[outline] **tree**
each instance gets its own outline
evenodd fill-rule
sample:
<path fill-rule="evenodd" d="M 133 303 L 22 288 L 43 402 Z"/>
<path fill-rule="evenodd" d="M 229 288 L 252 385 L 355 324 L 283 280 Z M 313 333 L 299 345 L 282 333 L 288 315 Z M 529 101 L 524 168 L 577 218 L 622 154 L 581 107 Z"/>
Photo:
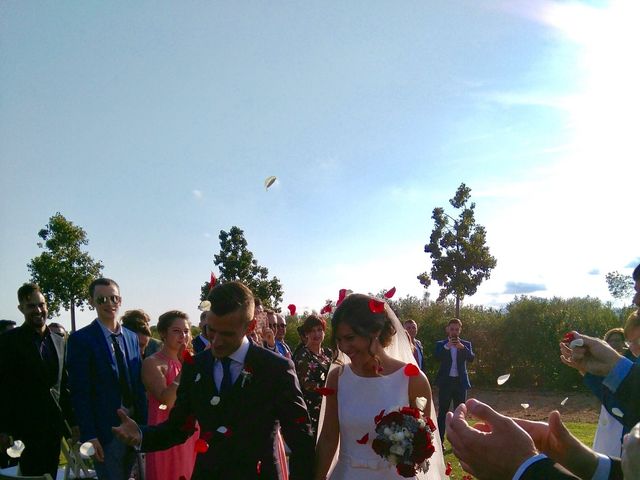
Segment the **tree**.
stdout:
<path fill-rule="evenodd" d="M 623 300 L 632 296 L 634 292 L 634 282 L 631 276 L 622 274 L 617 271 L 613 271 L 606 274 L 605 278 L 607 283 L 608 289 L 612 297 L 618 300 Z"/>
<path fill-rule="evenodd" d="M 59 314 L 60 308 L 70 310 L 72 331 L 76 330 L 75 315 L 75 307 L 83 310 L 89 299 L 88 287 L 93 280 L 101 275 L 103 266 L 100 261 L 96 261 L 87 253 L 82 251 L 82 245 L 88 245 L 87 234 L 83 229 L 69 221 L 59 211 L 49 219 L 45 228 L 39 231 L 38 236 L 44 241 L 37 243 L 38 247 L 44 250 L 40 255 L 32 259 L 28 266 L 31 276 L 31 280 L 39 285 L 48 303 L 49 318 Z"/>
<path fill-rule="evenodd" d="M 497 263 L 496 259 L 490 254 L 489 249 L 486 245 L 486 233 L 484 227 L 476 223 L 474 214 L 475 206 L 473 202 L 469 204 L 471 190 L 463 182 L 458 188 L 454 197 L 449 200 L 450 204 L 460 212 L 457 219 L 449 215 L 440 207 L 434 208 L 432 215 L 434 222 L 434 228 L 431 234 L 429 243 L 424 247 L 424 251 L 430 254 L 432 261 L 431 274 L 423 273 L 417 277 L 421 284 L 427 288 L 433 278 L 441 287 L 437 301 L 442 301 L 449 295 L 454 295 L 456 302 L 456 316 L 459 316 L 461 300 L 476 293 L 477 289 L 482 282 L 490 277 L 490 273 Z"/>
<path fill-rule="evenodd" d="M 251 289 L 255 296 L 259 298 L 269 307 L 276 308 L 282 300 L 283 292 L 282 286 L 278 277 L 268 278 L 269 272 L 266 267 L 259 266 L 251 251 L 247 248 L 248 244 L 244 236 L 244 231 L 234 225 L 228 233 L 221 229 L 219 236 L 220 244 L 220 252 L 214 256 L 214 262 L 220 273 L 218 282 L 235 281 L 241 281 Z M 207 281 L 201 288 L 200 300 L 205 300 L 211 286 Z"/>

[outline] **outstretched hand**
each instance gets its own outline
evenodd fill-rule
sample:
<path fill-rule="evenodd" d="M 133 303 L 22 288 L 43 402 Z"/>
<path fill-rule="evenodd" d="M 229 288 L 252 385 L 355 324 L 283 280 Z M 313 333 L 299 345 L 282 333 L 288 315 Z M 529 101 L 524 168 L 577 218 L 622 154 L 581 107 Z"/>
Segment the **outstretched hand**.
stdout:
<path fill-rule="evenodd" d="M 581 478 L 592 478 L 598 464 L 598 458 L 594 451 L 585 445 L 572 435 L 563 423 L 559 411 L 551 411 L 548 423 L 518 419 L 513 420 L 530 435 L 534 442 L 537 449 L 576 475 Z"/>
<path fill-rule="evenodd" d="M 453 452 L 460 461 L 463 468 L 468 472 L 480 479 L 490 479 L 494 480 L 511 479 L 521 464 L 527 459 L 538 453 L 534 442 L 528 433 L 519 426 L 510 418 L 500 414 L 487 405 L 474 399 L 470 399 L 464 404 L 460 404 L 453 413 L 448 412 L 446 422 L 446 434 L 453 448 Z M 467 415 L 472 415 L 484 422 L 482 428 L 478 429 L 470 426 L 467 421 Z"/>
<path fill-rule="evenodd" d="M 142 440 L 141 433 L 137 423 L 129 417 L 126 414 L 123 409 L 118 409 L 117 413 L 122 425 L 116 427 L 112 427 L 113 434 L 123 443 L 130 446 L 139 446 Z"/>
<path fill-rule="evenodd" d="M 583 346 L 576 346 L 572 348 L 566 343 L 560 343 L 561 361 L 566 365 L 576 369 L 584 374 L 586 372 L 599 376 L 606 376 L 622 357 L 611 347 L 605 342 L 599 339 L 580 334 L 576 331 L 572 332 L 574 339 L 583 339 Z"/>
<path fill-rule="evenodd" d="M 622 465 L 623 475 L 625 479 L 631 479 L 638 478 L 637 476 L 640 471 L 640 422 L 633 427 L 629 433 L 624 436 L 623 444 Z"/>

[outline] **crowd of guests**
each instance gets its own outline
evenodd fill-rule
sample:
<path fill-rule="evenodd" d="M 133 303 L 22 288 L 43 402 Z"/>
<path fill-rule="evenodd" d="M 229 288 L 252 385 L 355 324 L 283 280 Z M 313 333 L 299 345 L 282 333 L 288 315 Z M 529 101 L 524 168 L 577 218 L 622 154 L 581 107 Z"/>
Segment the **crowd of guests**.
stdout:
<path fill-rule="evenodd" d="M 200 334 L 192 338 L 188 314 L 175 310 L 160 315 L 157 325 L 160 341 L 152 337 L 149 316 L 142 310 L 130 310 L 118 316 L 122 300 L 117 282 L 101 277 L 90 284 L 89 301 L 98 316 L 91 324 L 69 335 L 59 323 L 46 324 L 48 311 L 44 296 L 36 284 L 26 283 L 18 291 L 19 309 L 25 317 L 22 326 L 2 319 L 0 326 L 0 448 L 3 453 L 14 438 L 22 440 L 25 447 L 18 464 L 23 475 L 57 474 L 62 437 L 92 445 L 95 470 L 100 479 L 129 479 L 133 471 L 148 480 L 194 478 L 313 478 L 313 456 L 321 422 L 322 393 L 336 352 L 323 346 L 327 325 L 324 316 L 310 315 L 296 328 L 301 342 L 292 350 L 285 340 L 286 317 L 267 308 L 243 285 L 233 281 L 211 290 L 211 309 L 199 315 Z M 471 342 L 461 339 L 462 321 L 453 318 L 446 326 L 446 338 L 435 345 L 435 358 L 440 366 L 435 382 L 438 387 L 438 430 L 442 441 L 446 435 L 463 467 L 479 478 L 622 478 L 622 471 L 639 473 L 640 413 L 640 318 L 634 311 L 623 328 L 609 330 L 602 341 L 573 332 L 584 343 L 573 348 L 561 342 L 561 361 L 583 374 L 585 383 L 603 403 L 593 450 L 582 444 L 565 429 L 557 412 L 552 412 L 547 423 L 509 419 L 474 399 L 466 400 L 470 382 L 466 364 L 475 360 Z M 410 318 L 402 322 L 417 365 L 424 371 L 425 351 L 417 337 L 418 325 Z M 640 304 L 640 265 L 634 272 L 636 303 Z M 466 420 L 470 414 L 482 421 L 472 428 Z"/>

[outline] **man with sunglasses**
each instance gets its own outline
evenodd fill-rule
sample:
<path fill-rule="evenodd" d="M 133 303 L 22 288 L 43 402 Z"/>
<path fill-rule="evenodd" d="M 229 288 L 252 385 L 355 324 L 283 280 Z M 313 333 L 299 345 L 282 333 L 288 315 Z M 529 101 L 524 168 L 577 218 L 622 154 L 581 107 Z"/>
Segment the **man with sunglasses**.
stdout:
<path fill-rule="evenodd" d="M 97 318 L 89 325 L 72 334 L 69 339 L 68 350 L 68 367 L 72 402 L 80 430 L 82 442 L 91 442 L 95 450 L 94 463 L 98 479 L 128 480 L 137 455 L 136 451 L 113 436 L 111 428 L 120 424 L 117 413 L 121 407 L 139 423 L 146 424 L 146 399 L 141 377 L 141 366 L 142 362 L 137 335 L 122 326 L 118 319 L 118 311 L 122 301 L 118 284 L 109 278 L 100 278 L 93 281 L 89 286 L 90 305 L 96 309 Z"/>

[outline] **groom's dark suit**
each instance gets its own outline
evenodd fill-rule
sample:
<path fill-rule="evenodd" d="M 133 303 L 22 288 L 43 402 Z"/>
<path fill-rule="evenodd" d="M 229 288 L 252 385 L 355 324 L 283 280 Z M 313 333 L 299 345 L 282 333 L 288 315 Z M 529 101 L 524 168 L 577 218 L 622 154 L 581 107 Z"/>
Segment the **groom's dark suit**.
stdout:
<path fill-rule="evenodd" d="M 198 455 L 192 479 L 277 479 L 274 461 L 274 425 L 279 419 L 284 438 L 291 450 L 290 463 L 290 479 L 295 480 L 313 479 L 314 450 L 314 438 L 311 432 L 308 414 L 300 389 L 293 365 L 288 359 L 251 344 L 245 359 L 243 371 L 229 392 L 223 396 L 218 392 L 213 376 L 215 359 L 209 350 L 196 355 L 192 364 L 185 362 L 175 404 L 167 421 L 156 426 L 142 427 L 143 437 L 141 448 L 144 452 L 161 450 L 183 442 L 191 435 L 190 425 L 195 417 L 200 426 L 200 437 L 207 439 L 209 446 L 207 451 Z M 222 397 L 218 405 L 212 405 L 212 397 Z M 226 434 L 219 431 L 220 427 L 226 427 Z"/>
<path fill-rule="evenodd" d="M 38 348 L 34 329 L 25 324 L 19 327 L 0 335 L 0 432 L 12 435 L 14 440 L 21 439 L 25 445 L 25 450 L 20 460 L 21 469 L 23 474 L 35 475 L 47 472 L 53 474 L 57 471 L 60 449 L 60 440 L 63 435 L 70 435 L 64 421 L 74 424 L 68 387 L 65 360 L 65 341 L 61 336 L 51 333 L 47 330 L 44 339 L 43 355 Z M 53 351 L 47 350 L 48 346 L 53 346 Z"/>

